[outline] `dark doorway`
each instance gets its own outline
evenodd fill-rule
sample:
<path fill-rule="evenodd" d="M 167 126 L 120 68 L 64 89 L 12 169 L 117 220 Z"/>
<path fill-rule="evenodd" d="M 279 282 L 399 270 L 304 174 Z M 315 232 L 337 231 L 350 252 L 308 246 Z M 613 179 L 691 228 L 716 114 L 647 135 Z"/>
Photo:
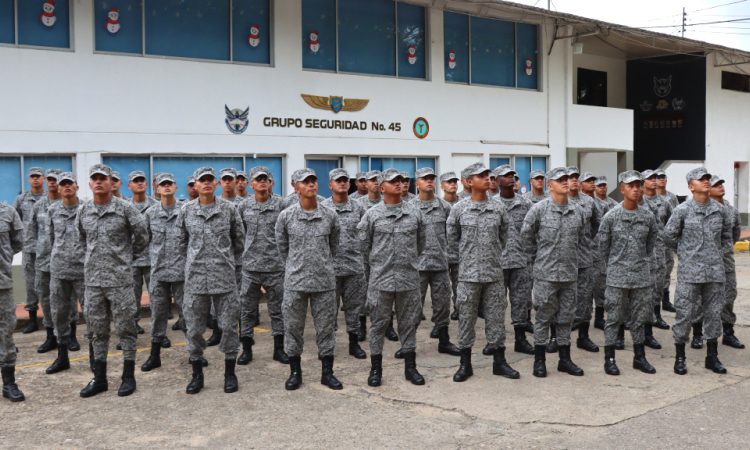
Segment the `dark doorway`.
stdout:
<path fill-rule="evenodd" d="M 607 73 L 605 72 L 581 68 L 578 68 L 577 79 L 577 103 L 583 105 L 607 107 Z"/>

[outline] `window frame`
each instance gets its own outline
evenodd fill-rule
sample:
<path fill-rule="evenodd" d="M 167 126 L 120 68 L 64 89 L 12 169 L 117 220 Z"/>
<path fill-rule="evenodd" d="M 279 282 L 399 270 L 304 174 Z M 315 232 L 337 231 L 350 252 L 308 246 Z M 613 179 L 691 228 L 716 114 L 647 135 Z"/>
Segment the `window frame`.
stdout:
<path fill-rule="evenodd" d="M 14 10 L 13 14 L 14 20 L 14 44 L 4 43 L 0 43 L 0 47 L 26 49 L 30 49 L 69 52 L 75 52 L 74 13 L 74 0 L 70 0 L 68 3 L 68 10 L 69 20 L 68 29 L 70 46 L 67 48 L 58 47 L 38 46 L 18 43 L 18 2 L 24 0 L 13 0 L 13 6 Z"/>
<path fill-rule="evenodd" d="M 25 192 L 25 184 L 24 183 L 28 177 L 26 170 L 25 157 L 59 157 L 57 158 L 67 157 L 71 157 L 71 164 L 72 172 L 77 176 L 76 164 L 77 160 L 77 155 L 74 153 L 68 153 L 63 153 L 0 153 L 0 156 L 5 157 L 9 157 L 20 158 L 21 182 L 21 193 Z"/>
<path fill-rule="evenodd" d="M 724 75 L 723 74 L 726 73 L 739 76 L 741 77 L 748 78 L 749 83 L 750 81 L 750 75 L 746 74 L 743 74 L 726 70 L 721 70 L 722 74 L 720 81 L 720 89 L 723 91 L 739 92 L 740 93 L 746 94 L 750 93 L 750 90 L 740 90 L 728 88 L 725 88 L 723 79 Z"/>
<path fill-rule="evenodd" d="M 548 154 L 490 154 L 489 156 L 490 160 L 497 158 L 509 158 L 510 164 L 514 171 L 516 170 L 516 157 L 531 158 L 530 162 L 530 166 L 533 172 L 533 162 L 535 158 L 545 158 L 545 166 L 549 171 L 550 155 Z M 496 168 L 489 167 L 490 170 L 494 170 Z M 545 183 L 544 189 L 546 192 L 547 188 Z"/>
<path fill-rule="evenodd" d="M 432 81 L 431 64 L 431 33 L 430 20 L 432 12 L 429 6 L 422 4 L 399 0 L 393 0 L 394 4 L 394 15 L 395 27 L 394 31 L 396 38 L 394 39 L 395 55 L 395 75 L 372 74 L 356 72 L 351 72 L 339 70 L 339 0 L 334 0 L 335 4 L 335 24 L 336 28 L 335 39 L 335 45 L 336 53 L 334 70 L 317 69 L 301 67 L 303 71 L 312 72 L 334 74 L 340 74 L 362 76 L 415 81 Z M 425 10 L 425 71 L 425 78 L 420 78 L 399 76 L 398 71 L 399 50 L 398 33 L 398 3 L 403 3 L 421 7 Z M 303 23 L 300 21 L 300 27 L 304 36 Z"/>
<path fill-rule="evenodd" d="M 141 0 L 141 21 L 142 25 L 141 48 L 141 53 L 102 51 L 96 49 L 96 7 L 92 8 L 92 35 L 94 54 L 139 57 L 166 60 L 174 60 L 213 63 L 242 65 L 275 68 L 275 0 L 269 0 L 269 63 L 259 63 L 240 61 L 234 61 L 233 23 L 233 0 L 229 0 L 229 18 L 228 22 L 229 42 L 229 60 L 224 60 L 184 57 L 158 55 L 146 54 L 146 0 Z"/>

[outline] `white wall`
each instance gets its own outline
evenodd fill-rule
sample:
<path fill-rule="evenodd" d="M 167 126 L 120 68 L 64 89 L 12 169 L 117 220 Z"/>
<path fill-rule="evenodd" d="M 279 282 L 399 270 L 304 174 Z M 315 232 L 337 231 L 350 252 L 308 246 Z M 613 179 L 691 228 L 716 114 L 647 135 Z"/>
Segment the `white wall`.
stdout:
<path fill-rule="evenodd" d="M 583 53 L 585 54 L 573 55 L 573 93 L 572 102 L 577 104 L 577 73 L 579 68 L 601 71 L 607 73 L 607 106 L 611 108 L 626 108 L 626 60 L 595 55 Z"/>
<path fill-rule="evenodd" d="M 687 186 L 687 182 L 686 177 L 687 173 L 696 168 L 705 166 L 705 162 L 672 162 L 668 161 L 659 168 L 664 169 L 667 176 L 667 189 L 679 196 L 685 196 L 689 198 L 692 196 Z M 729 186 L 725 184 L 728 190 Z"/>
<path fill-rule="evenodd" d="M 598 177 L 603 175 L 607 177 L 608 183 L 608 193 L 610 193 L 618 187 L 617 178 L 617 152 L 587 152 L 579 154 L 579 169 L 581 173 L 590 172 Z"/>
<path fill-rule="evenodd" d="M 618 109 L 574 104 L 569 106 L 568 120 L 567 147 L 581 149 L 604 149 L 616 151 L 633 151 L 634 146 L 633 141 L 634 137 L 633 128 L 633 111 L 628 109 Z"/>

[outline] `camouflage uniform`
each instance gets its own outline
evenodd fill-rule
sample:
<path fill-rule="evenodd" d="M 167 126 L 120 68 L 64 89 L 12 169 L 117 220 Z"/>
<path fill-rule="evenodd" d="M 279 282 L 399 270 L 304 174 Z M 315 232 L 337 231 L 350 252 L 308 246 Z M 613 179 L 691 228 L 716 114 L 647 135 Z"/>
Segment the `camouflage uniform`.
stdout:
<path fill-rule="evenodd" d="M 130 202 L 112 196 L 109 203 L 101 205 L 88 201 L 80 206 L 75 224 L 85 251 L 84 269 L 85 295 L 85 314 L 92 337 L 92 342 L 96 361 L 106 362 L 110 335 L 110 319 L 114 320 L 115 334 L 119 337 L 125 360 L 135 360 L 137 334 L 134 320 L 136 303 L 133 297 L 132 274 L 132 262 L 134 255 L 143 252 L 148 246 L 148 234 L 143 217 Z M 97 165 L 92 168 L 94 174 Z"/>
<path fill-rule="evenodd" d="M 36 242 L 24 242 L 22 262 L 26 292 L 26 304 L 24 308 L 27 311 L 37 311 L 39 302 L 35 287 L 36 273 L 35 265 L 36 253 Z M 39 194 L 34 194 L 29 190 L 17 196 L 12 206 L 24 223 L 24 232 L 27 233 L 35 203 L 48 196 L 46 190 Z M 29 169 L 29 175 L 39 175 L 44 176 L 44 170 L 38 167 Z"/>
<path fill-rule="evenodd" d="M 282 199 L 282 210 L 299 203 L 299 193 L 294 192 L 286 197 Z M 317 200 L 319 204 L 326 200 L 323 196 L 317 194 Z"/>
<path fill-rule="evenodd" d="M 370 199 L 368 194 L 368 196 L 363 196 L 358 200 L 357 201 L 367 210 L 383 202 L 382 196 L 376 200 L 374 200 Z"/>
<path fill-rule="evenodd" d="M 41 303 L 43 314 L 43 323 L 45 328 L 52 329 L 54 326 L 50 305 L 50 284 L 51 280 L 50 269 L 50 263 L 51 247 L 45 227 L 47 218 L 47 211 L 52 204 L 58 203 L 60 199 L 53 200 L 47 196 L 37 201 L 34 206 L 30 222 L 25 237 L 25 245 L 36 245 L 35 272 L 35 288 L 37 296 Z"/>
<path fill-rule="evenodd" d="M 222 198 L 217 196 L 211 205 L 202 205 L 199 200 L 190 202 L 185 205 L 178 219 L 176 226 L 181 229 L 183 244 L 187 246 L 183 308 L 187 332 L 187 347 L 191 362 L 200 361 L 206 348 L 206 342 L 203 336 L 212 301 L 215 306 L 216 314 L 215 318 L 222 333 L 219 348 L 225 355 L 226 360 L 236 360 L 239 350 L 239 340 L 237 328 L 240 314 L 240 303 L 238 298 L 236 277 L 227 275 L 235 273 L 235 255 L 243 246 L 245 232 L 242 220 L 233 204 Z M 199 168 L 195 173 L 196 180 L 206 173 L 216 176 L 212 168 Z"/>
<path fill-rule="evenodd" d="M 311 211 L 303 210 L 299 204 L 288 207 L 279 215 L 275 230 L 277 246 L 282 260 L 285 264 L 285 287 L 282 307 L 285 324 L 285 339 L 286 351 L 290 358 L 300 356 L 303 350 L 305 324 L 309 299 L 316 331 L 316 343 L 320 357 L 332 356 L 335 344 L 334 324 L 336 320 L 336 283 L 334 265 L 334 257 L 338 254 L 340 227 L 338 215 L 332 210 L 320 205 Z"/>
<path fill-rule="evenodd" d="M 672 213 L 672 208 L 669 202 L 657 194 L 652 197 L 643 195 L 643 201 L 639 206 L 651 212 L 654 216 L 658 229 L 658 236 L 654 250 L 653 255 L 648 259 L 651 272 L 652 284 L 653 291 L 652 306 L 660 306 L 662 301 L 663 293 L 663 281 L 666 275 L 665 266 L 666 260 L 671 257 L 672 252 L 664 244 L 664 228 Z"/>
<path fill-rule="evenodd" d="M 341 298 L 345 314 L 347 333 L 357 333 L 359 326 L 359 316 L 366 300 L 367 290 L 367 284 L 364 272 L 364 262 L 362 248 L 362 243 L 358 238 L 357 227 L 366 211 L 362 205 L 349 197 L 345 203 L 337 203 L 331 198 L 324 201 L 322 205 L 335 211 L 338 215 L 341 229 L 338 250 L 334 263 L 336 279 L 336 298 L 337 310 Z"/>
<path fill-rule="evenodd" d="M 136 321 L 140 319 L 140 310 L 141 308 L 144 280 L 148 291 L 150 287 L 150 279 L 151 269 L 150 264 L 149 249 L 147 247 L 139 253 L 133 255 L 132 271 L 133 289 L 136 302 L 136 310 L 135 317 Z M 139 213 L 145 215 L 149 209 L 161 202 L 155 198 L 147 196 L 143 202 L 137 203 L 131 198 L 126 200 L 135 206 Z M 139 175 L 129 174 L 130 182 Z M 137 171 L 136 174 L 140 173 L 142 177 L 142 172 Z"/>
<path fill-rule="evenodd" d="M 648 209 L 640 207 L 630 212 L 619 205 L 607 213 L 603 219 L 599 230 L 598 241 L 603 260 L 607 267 L 605 308 L 607 313 L 605 328 L 605 345 L 614 347 L 620 325 L 630 319 L 630 329 L 634 345 L 643 344 L 645 339 L 644 324 L 651 322 L 653 314 L 652 298 L 653 294 L 653 278 L 650 273 L 650 264 L 643 264 L 643 260 L 652 260 L 655 253 L 660 231 L 655 219 Z"/>
<path fill-rule="evenodd" d="M 577 302 L 575 319 L 576 323 L 591 321 L 594 283 L 598 269 L 594 267 L 596 248 L 594 243 L 601 218 L 592 198 L 587 195 L 581 193 L 577 196 L 569 198 L 569 202 L 579 207 L 584 215 L 585 227 L 584 239 L 580 243 L 578 250 Z"/>
<path fill-rule="evenodd" d="M 0 368 L 14 368 L 16 363 L 16 349 L 13 338 L 13 334 L 17 321 L 15 310 L 16 305 L 13 297 L 12 264 L 13 256 L 24 248 L 23 236 L 24 224 L 15 209 L 3 203 L 0 203 Z"/>
<path fill-rule="evenodd" d="M 457 251 L 457 248 L 448 246 L 447 250 L 452 293 L 452 303 L 455 311 L 456 310 L 457 292 L 459 272 L 459 259 Z M 454 180 L 458 181 L 458 178 L 454 172 L 446 172 L 441 175 L 439 180 L 441 184 L 446 181 Z M 458 199 L 452 203 L 446 201 L 452 208 L 459 200 Z"/>
<path fill-rule="evenodd" d="M 545 192 L 545 194 L 541 196 L 534 195 L 532 190 L 526 193 L 521 196 L 529 200 L 534 204 L 538 203 L 543 200 L 549 198 L 549 193 Z"/>
<path fill-rule="evenodd" d="M 603 308 L 604 306 L 606 285 L 606 265 L 603 261 L 603 257 L 598 249 L 595 254 L 594 267 L 598 269 L 595 279 L 593 291 L 594 303 L 597 308 Z M 599 217 L 603 217 L 609 211 L 619 204 L 618 202 L 608 196 L 606 200 L 602 200 L 597 197 L 594 198 L 595 205 L 599 211 Z M 596 180 L 598 184 L 600 179 Z"/>
<path fill-rule="evenodd" d="M 464 191 L 460 191 L 462 192 L 458 192 L 457 196 L 458 200 L 459 201 L 463 200 L 467 198 L 470 198 L 471 196 L 468 192 Z"/>
<path fill-rule="evenodd" d="M 736 323 L 736 316 L 733 310 L 734 305 L 737 295 L 737 283 L 735 262 L 734 255 L 734 243 L 740 239 L 741 229 L 741 221 L 738 209 L 734 207 L 725 201 L 724 205 L 727 209 L 727 214 L 732 226 L 732 239 L 729 245 L 726 246 L 724 256 L 725 277 L 726 279 L 724 287 L 725 301 L 725 305 L 722 311 L 721 318 L 723 323 L 733 325 Z"/>

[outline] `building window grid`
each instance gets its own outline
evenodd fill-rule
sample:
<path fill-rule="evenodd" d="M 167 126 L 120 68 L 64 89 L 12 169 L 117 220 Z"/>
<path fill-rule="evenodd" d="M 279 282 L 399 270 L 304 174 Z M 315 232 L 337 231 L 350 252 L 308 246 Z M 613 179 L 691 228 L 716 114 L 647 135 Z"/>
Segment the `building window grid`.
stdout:
<path fill-rule="evenodd" d="M 71 168 L 73 173 L 77 175 L 76 166 L 76 154 L 68 154 L 64 153 L 60 154 L 11 154 L 0 154 L 1 157 L 14 158 L 19 158 L 20 162 L 21 181 L 20 182 L 20 192 L 22 193 L 26 191 L 25 186 L 25 182 L 28 178 L 25 158 L 42 157 L 71 158 Z M 32 167 L 30 164 L 28 168 Z"/>
<path fill-rule="evenodd" d="M 14 37 L 14 43 L 6 43 L 0 42 L 0 47 L 7 47 L 28 49 L 49 50 L 54 51 L 75 52 L 74 43 L 74 2 L 70 1 L 68 4 L 68 23 L 69 45 L 68 47 L 64 47 L 42 46 L 26 44 L 19 44 L 18 10 L 18 2 L 23 0 L 13 0 L 13 15 Z"/>

